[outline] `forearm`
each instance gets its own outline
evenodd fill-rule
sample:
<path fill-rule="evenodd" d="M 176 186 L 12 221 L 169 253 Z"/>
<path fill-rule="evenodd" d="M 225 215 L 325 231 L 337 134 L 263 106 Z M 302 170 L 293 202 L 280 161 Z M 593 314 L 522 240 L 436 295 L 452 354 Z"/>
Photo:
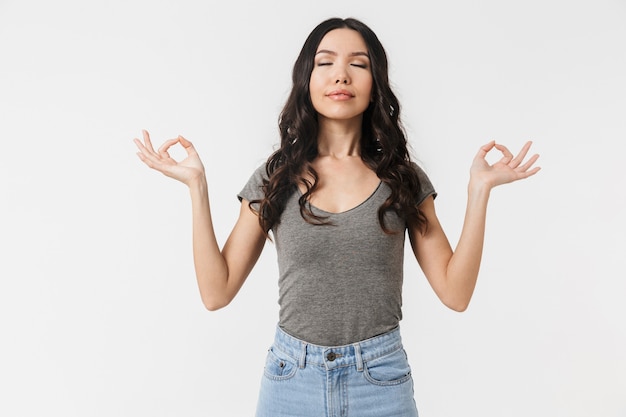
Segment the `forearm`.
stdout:
<path fill-rule="evenodd" d="M 192 204 L 192 231 L 194 264 L 198 285 L 203 302 L 209 309 L 214 309 L 216 304 L 220 302 L 221 295 L 225 293 L 228 280 L 228 267 L 219 247 L 215 234 L 212 220 L 206 180 L 203 176 L 189 185 Z"/>
<path fill-rule="evenodd" d="M 449 261 L 446 275 L 449 298 L 448 305 L 455 310 L 462 311 L 466 309 L 472 296 L 476 283 L 480 267 L 484 241 L 486 214 L 490 190 L 488 186 L 471 184 L 468 188 L 468 200 L 462 232 L 457 245 Z"/>
<path fill-rule="evenodd" d="M 415 255 L 431 285 L 443 303 L 450 308 L 459 311 L 466 309 L 472 296 L 479 272 L 484 242 L 487 207 L 491 189 L 497 186 L 530 177 L 538 172 L 540 168 L 532 166 L 540 156 L 534 155 L 525 162 L 523 162 L 532 142 L 527 142 L 515 158 L 508 149 L 492 140 L 489 144 L 482 146 L 475 157 L 470 170 L 470 178 L 467 207 L 461 235 L 454 252 L 437 218 L 432 199 L 425 200 L 421 207 L 432 227 L 424 234 L 417 228 L 413 228 L 410 234 Z M 488 152 L 494 148 L 498 149 L 503 155 L 501 159 L 492 165 L 488 164 L 485 158 Z"/>
<path fill-rule="evenodd" d="M 134 140 L 139 150 L 138 156 L 149 167 L 185 184 L 189 187 L 192 203 L 193 254 L 196 276 L 203 303 L 210 310 L 218 309 L 228 304 L 240 288 L 261 253 L 265 240 L 265 236 L 254 213 L 242 204 L 239 220 L 221 251 L 217 242 L 213 226 L 204 167 L 193 145 L 181 136 L 167 141 L 156 151 L 151 143 L 148 132 L 143 130 L 144 141 Z M 170 157 L 168 149 L 178 143 L 187 151 L 187 158 L 179 162 Z"/>

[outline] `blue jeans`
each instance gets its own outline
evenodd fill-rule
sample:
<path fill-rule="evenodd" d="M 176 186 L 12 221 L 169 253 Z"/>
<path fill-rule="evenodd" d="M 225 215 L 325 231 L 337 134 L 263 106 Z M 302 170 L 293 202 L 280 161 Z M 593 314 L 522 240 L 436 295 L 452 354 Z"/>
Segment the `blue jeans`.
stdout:
<path fill-rule="evenodd" d="M 305 342 L 291 336 L 278 327 L 274 343 L 268 352 L 256 413 L 258 417 L 417 417 L 418 413 L 415 405 L 411 372 L 401 340 L 399 328 L 367 340 L 339 347 L 324 347 Z"/>

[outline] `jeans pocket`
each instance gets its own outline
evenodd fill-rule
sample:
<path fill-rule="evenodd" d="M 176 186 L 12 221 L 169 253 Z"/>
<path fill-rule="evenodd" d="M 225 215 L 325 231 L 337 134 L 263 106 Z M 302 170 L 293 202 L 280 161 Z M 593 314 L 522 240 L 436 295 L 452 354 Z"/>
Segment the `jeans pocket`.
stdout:
<path fill-rule="evenodd" d="M 264 371 L 264 375 L 271 380 L 287 380 L 294 376 L 298 368 L 297 362 L 293 358 L 272 346 L 268 351 Z"/>
<path fill-rule="evenodd" d="M 364 376 L 370 383 L 382 386 L 397 385 L 411 380 L 411 372 L 406 353 L 402 348 L 391 353 L 364 363 Z"/>

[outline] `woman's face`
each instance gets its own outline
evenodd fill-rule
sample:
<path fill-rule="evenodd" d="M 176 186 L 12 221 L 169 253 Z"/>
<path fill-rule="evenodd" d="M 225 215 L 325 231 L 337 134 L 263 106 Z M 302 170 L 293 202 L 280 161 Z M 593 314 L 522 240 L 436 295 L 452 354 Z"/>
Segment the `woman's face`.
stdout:
<path fill-rule="evenodd" d="M 336 120 L 350 120 L 361 116 L 370 103 L 373 83 L 370 62 L 365 42 L 359 33 L 351 29 L 343 28 L 333 30 L 327 33 L 318 46 L 309 85 L 312 104 L 320 117 Z"/>

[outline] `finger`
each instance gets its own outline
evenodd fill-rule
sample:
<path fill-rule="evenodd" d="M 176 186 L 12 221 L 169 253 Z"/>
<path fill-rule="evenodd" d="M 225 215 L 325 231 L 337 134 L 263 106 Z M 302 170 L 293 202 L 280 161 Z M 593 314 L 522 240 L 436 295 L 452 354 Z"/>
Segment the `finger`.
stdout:
<path fill-rule="evenodd" d="M 137 144 L 141 151 L 136 153 L 142 161 L 151 168 L 155 168 L 162 165 L 162 158 L 158 155 L 148 151 L 137 139 Z"/>
<path fill-rule="evenodd" d="M 136 153 L 139 158 L 142 162 L 146 163 L 146 165 L 150 166 L 150 164 L 149 164 L 146 156 L 141 152 L 138 152 Z"/>
<path fill-rule="evenodd" d="M 184 136 L 179 135 L 178 138 L 179 142 L 187 152 L 188 155 L 197 154 L 197 152 L 195 148 L 191 142 L 183 137 Z"/>
<path fill-rule="evenodd" d="M 171 176 L 171 169 L 172 165 L 167 163 L 162 162 L 162 159 L 157 158 L 150 154 L 146 154 L 139 152 L 137 154 L 140 159 L 150 168 L 160 172 L 165 175 Z"/>
<path fill-rule="evenodd" d="M 512 161 L 513 157 L 513 155 L 506 146 L 499 144 L 494 144 L 494 147 L 502 153 L 503 155 L 499 162 L 507 165 Z"/>
<path fill-rule="evenodd" d="M 517 168 L 520 164 L 525 158 L 532 144 L 532 141 L 527 141 L 520 151 L 517 156 L 513 159 L 509 165 L 513 168 Z"/>
<path fill-rule="evenodd" d="M 488 152 L 492 150 L 495 145 L 495 140 L 493 140 L 488 143 L 480 147 L 480 148 L 477 154 L 476 153 L 476 158 L 485 158 Z"/>
<path fill-rule="evenodd" d="M 539 158 L 539 154 L 535 154 L 525 163 L 517 168 L 516 170 L 522 172 L 528 171 L 528 169 L 534 165 L 534 164 L 538 159 Z"/>
<path fill-rule="evenodd" d="M 193 147 L 192 143 L 181 135 L 180 134 L 177 138 L 183 147 L 187 148 L 189 147 Z"/>
<path fill-rule="evenodd" d="M 139 150 L 141 150 L 145 149 L 145 147 L 141 141 L 137 138 L 134 138 L 133 141 Z"/>
<path fill-rule="evenodd" d="M 153 147 L 149 134 L 147 130 L 143 129 L 142 132 L 143 137 L 144 141 L 145 147 L 148 151 L 154 154 L 156 154 Z"/>
<path fill-rule="evenodd" d="M 152 168 L 161 169 L 156 166 L 163 166 L 164 157 L 153 150 L 152 144 L 146 131 L 144 129 L 144 144 L 139 139 L 135 138 L 134 141 L 136 145 L 140 151 L 142 161 L 144 162 Z M 166 155 L 165 158 L 169 157 L 169 155 Z"/>
<path fill-rule="evenodd" d="M 154 151 L 147 148 L 144 143 L 141 142 L 138 138 L 134 138 L 134 142 L 142 154 L 148 156 L 154 157 L 158 156 L 154 153 Z"/>
<path fill-rule="evenodd" d="M 158 150 L 158 154 L 163 157 L 170 158 L 170 156 L 168 152 L 168 149 L 180 141 L 179 140 L 178 138 L 174 138 L 176 139 L 171 139 L 164 142 Z"/>
<path fill-rule="evenodd" d="M 524 179 L 534 175 L 541 170 L 541 167 L 536 167 L 528 171 L 520 173 L 519 176 L 520 179 Z"/>
<path fill-rule="evenodd" d="M 135 138 L 134 141 L 137 146 L 144 155 L 150 155 L 157 156 L 157 155 L 154 150 L 147 131 L 146 130 L 142 130 L 143 140 L 143 144 L 139 139 Z"/>
<path fill-rule="evenodd" d="M 154 169 L 158 166 L 158 162 L 156 161 L 151 157 L 141 152 L 137 152 L 137 154 L 141 161 L 151 168 Z"/>

